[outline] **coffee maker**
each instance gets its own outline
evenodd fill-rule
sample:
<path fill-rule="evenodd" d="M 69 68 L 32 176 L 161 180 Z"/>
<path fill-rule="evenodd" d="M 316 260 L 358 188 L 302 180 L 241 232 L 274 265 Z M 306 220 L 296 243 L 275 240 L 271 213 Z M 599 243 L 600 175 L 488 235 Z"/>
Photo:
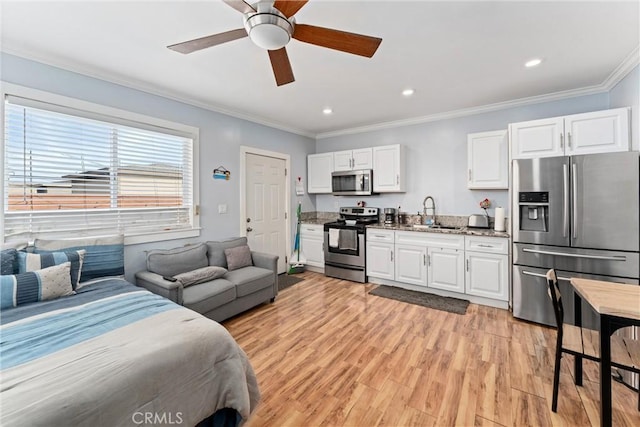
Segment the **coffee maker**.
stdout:
<path fill-rule="evenodd" d="M 383 212 L 384 214 L 384 224 L 387 225 L 394 225 L 396 221 L 395 219 L 396 217 L 396 209 L 394 208 L 384 208 Z"/>

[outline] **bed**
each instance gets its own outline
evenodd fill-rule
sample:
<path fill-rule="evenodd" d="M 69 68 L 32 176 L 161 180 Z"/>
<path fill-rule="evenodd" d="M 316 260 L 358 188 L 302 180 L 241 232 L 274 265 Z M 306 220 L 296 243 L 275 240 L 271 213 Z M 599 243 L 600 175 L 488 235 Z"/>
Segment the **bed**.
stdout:
<path fill-rule="evenodd" d="M 3 309 L 0 313 L 0 426 L 28 425 L 33 426 L 72 425 L 76 426 L 161 425 L 196 426 L 204 420 L 210 424 L 228 423 L 237 424 L 247 419 L 258 403 L 259 393 L 255 375 L 245 354 L 223 326 L 194 312 L 118 278 L 98 278 L 76 290 L 74 295 Z"/>

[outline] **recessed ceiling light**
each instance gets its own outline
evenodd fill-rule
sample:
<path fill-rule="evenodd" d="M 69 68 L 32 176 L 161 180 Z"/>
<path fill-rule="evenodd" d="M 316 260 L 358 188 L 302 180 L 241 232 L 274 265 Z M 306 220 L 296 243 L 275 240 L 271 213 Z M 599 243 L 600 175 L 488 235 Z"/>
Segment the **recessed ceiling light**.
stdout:
<path fill-rule="evenodd" d="M 402 91 L 402 95 L 407 97 L 413 95 L 415 92 L 415 90 L 410 88 Z"/>
<path fill-rule="evenodd" d="M 322 112 L 324 113 L 322 114 L 329 115 L 333 113 L 333 110 L 330 108 L 324 108 Z"/>
<path fill-rule="evenodd" d="M 537 58 L 529 60 L 525 63 L 525 67 L 529 68 L 537 66 L 542 62 L 542 60 L 538 58 Z"/>

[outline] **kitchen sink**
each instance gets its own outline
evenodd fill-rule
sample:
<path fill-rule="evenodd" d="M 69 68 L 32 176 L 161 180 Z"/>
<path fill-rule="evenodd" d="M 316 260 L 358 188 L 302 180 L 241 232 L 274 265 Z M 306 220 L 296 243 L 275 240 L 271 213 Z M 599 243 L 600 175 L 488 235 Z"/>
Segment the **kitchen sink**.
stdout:
<path fill-rule="evenodd" d="M 449 226 L 441 225 L 431 225 L 415 224 L 411 227 L 418 229 L 432 229 L 436 230 L 440 229 L 445 230 L 458 230 L 464 228 L 462 227 Z"/>

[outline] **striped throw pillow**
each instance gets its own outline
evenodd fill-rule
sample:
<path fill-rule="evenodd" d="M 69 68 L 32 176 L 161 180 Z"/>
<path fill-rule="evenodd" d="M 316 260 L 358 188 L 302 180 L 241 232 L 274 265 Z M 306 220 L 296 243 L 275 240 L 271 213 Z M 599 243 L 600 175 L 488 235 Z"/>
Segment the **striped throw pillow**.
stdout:
<path fill-rule="evenodd" d="M 120 277 L 124 276 L 124 235 L 113 235 L 109 236 L 90 237 L 73 239 L 58 239 L 54 240 L 36 239 L 34 243 L 34 252 L 38 253 L 63 250 L 67 251 L 74 250 L 86 250 L 86 252 L 81 271 L 80 282 L 80 286 L 86 281 L 101 277 L 111 277 L 115 276 Z"/>
<path fill-rule="evenodd" d="M 71 263 L 67 262 L 62 264 L 46 268 L 36 271 L 13 275 L 4 275 L 0 276 L 0 308 L 3 309 L 34 302 L 52 299 L 73 294 L 70 276 Z"/>
<path fill-rule="evenodd" d="M 35 253 L 18 252 L 18 274 L 35 271 L 67 262 L 71 262 L 70 273 L 70 278 L 74 291 L 79 283 L 83 262 L 86 252 L 85 250 L 79 250 L 77 251 L 45 252 Z"/>

